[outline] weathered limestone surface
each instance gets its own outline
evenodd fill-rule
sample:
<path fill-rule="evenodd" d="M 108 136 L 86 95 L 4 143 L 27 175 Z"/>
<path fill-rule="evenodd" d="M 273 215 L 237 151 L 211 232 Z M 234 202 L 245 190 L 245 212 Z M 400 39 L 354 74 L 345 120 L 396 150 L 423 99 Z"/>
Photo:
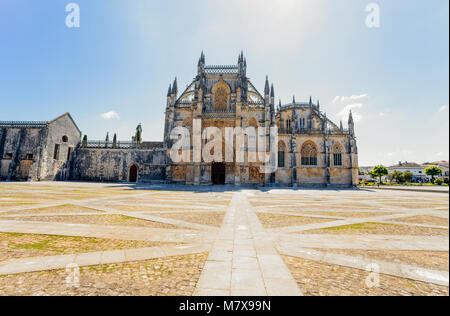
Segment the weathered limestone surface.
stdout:
<path fill-rule="evenodd" d="M 81 139 L 81 132 L 76 125 L 70 115 L 67 113 L 49 122 L 0 122 L 0 180 L 62 180 L 67 179 L 68 167 L 74 151 Z"/>
<path fill-rule="evenodd" d="M 109 181 L 113 182 L 122 181 L 128 181 L 130 168 L 133 164 L 137 166 L 138 170 L 138 181 L 145 183 L 156 181 L 162 181 L 166 180 L 166 164 L 167 162 L 165 150 L 149 150 L 127 149 L 94 149 L 80 148 L 76 151 L 71 170 L 72 174 L 71 179 L 75 180 L 94 181 Z"/>

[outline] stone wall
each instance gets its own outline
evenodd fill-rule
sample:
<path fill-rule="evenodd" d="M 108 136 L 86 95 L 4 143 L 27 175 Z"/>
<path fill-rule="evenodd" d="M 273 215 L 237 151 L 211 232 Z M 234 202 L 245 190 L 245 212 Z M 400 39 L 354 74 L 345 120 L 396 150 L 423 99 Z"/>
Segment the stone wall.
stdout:
<path fill-rule="evenodd" d="M 28 180 L 30 171 L 37 160 L 39 147 L 40 148 L 45 135 L 45 129 L 31 128 L 2 128 L 0 131 L 0 179 L 7 180 Z"/>
<path fill-rule="evenodd" d="M 50 181 L 55 180 L 66 180 L 68 177 L 68 167 L 72 154 L 80 143 L 81 139 L 81 133 L 68 113 L 67 113 L 52 121 L 48 124 L 46 140 L 41 149 L 40 159 L 41 159 L 35 174 L 32 180 Z M 55 156 L 56 145 L 58 148 L 59 153 Z"/>
<path fill-rule="evenodd" d="M 166 166 L 167 164 L 166 151 L 161 149 L 151 150 L 127 149 L 100 149 L 78 148 L 75 152 L 70 165 L 69 177 L 71 180 L 82 181 L 129 182 L 131 166 L 136 165 L 138 169 L 138 177 L 137 181 L 143 183 L 148 183 L 166 181 Z"/>

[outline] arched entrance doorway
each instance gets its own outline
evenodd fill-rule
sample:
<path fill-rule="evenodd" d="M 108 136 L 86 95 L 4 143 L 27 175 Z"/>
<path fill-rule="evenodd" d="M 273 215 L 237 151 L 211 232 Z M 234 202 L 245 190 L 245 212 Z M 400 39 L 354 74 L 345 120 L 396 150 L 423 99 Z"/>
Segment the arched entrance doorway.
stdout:
<path fill-rule="evenodd" d="M 212 166 L 212 170 L 211 179 L 213 184 L 216 185 L 224 185 L 225 183 L 226 167 L 224 163 L 213 163 Z"/>
<path fill-rule="evenodd" d="M 129 182 L 134 183 L 136 183 L 138 178 L 138 168 L 135 163 L 130 166 L 129 175 Z"/>

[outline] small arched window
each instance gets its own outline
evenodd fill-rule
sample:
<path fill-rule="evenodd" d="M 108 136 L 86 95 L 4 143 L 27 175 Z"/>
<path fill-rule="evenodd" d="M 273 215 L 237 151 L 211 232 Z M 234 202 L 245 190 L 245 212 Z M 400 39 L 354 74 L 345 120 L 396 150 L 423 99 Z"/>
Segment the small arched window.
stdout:
<path fill-rule="evenodd" d="M 337 144 L 334 148 L 333 153 L 333 162 L 334 166 L 341 166 L 343 165 L 342 160 L 342 151 L 340 146 L 338 145 Z"/>
<path fill-rule="evenodd" d="M 301 155 L 301 162 L 303 166 L 317 166 L 318 160 L 318 151 L 316 147 L 313 143 L 309 142 L 308 142 L 302 146 Z"/>
<path fill-rule="evenodd" d="M 65 143 L 69 142 L 68 141 L 68 137 L 67 136 L 63 136 L 62 138 L 62 142 Z"/>

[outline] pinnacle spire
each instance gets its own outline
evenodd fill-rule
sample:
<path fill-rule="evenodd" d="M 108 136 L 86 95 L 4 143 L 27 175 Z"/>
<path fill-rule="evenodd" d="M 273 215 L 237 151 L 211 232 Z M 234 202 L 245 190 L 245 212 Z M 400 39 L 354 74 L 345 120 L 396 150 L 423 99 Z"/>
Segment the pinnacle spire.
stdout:
<path fill-rule="evenodd" d="M 175 77 L 175 78 L 172 89 L 172 93 L 176 95 L 178 92 L 177 81 L 177 77 Z"/>
<path fill-rule="evenodd" d="M 312 106 L 312 98 L 310 95 L 309 105 Z"/>
<path fill-rule="evenodd" d="M 203 51 L 202 49 L 201 55 L 199 59 L 198 65 L 205 64 L 205 56 Z"/>
<path fill-rule="evenodd" d="M 295 94 L 293 97 L 293 103 L 295 106 L 296 103 Z"/>
<path fill-rule="evenodd" d="M 271 94 L 270 92 L 271 97 L 275 97 L 274 85 L 272 83 L 271 88 Z"/>
<path fill-rule="evenodd" d="M 349 124 L 353 124 L 354 121 L 353 118 L 352 110 L 350 110 L 349 117 Z"/>
<path fill-rule="evenodd" d="M 244 58 L 243 51 L 241 51 L 241 53 L 239 55 L 238 59 L 238 63 L 240 63 L 244 62 Z"/>
<path fill-rule="evenodd" d="M 169 97 L 171 95 L 172 91 L 172 86 L 170 83 L 167 96 Z"/>
<path fill-rule="evenodd" d="M 270 91 L 268 76 L 266 76 L 265 87 L 265 94 L 268 95 L 269 95 Z"/>

